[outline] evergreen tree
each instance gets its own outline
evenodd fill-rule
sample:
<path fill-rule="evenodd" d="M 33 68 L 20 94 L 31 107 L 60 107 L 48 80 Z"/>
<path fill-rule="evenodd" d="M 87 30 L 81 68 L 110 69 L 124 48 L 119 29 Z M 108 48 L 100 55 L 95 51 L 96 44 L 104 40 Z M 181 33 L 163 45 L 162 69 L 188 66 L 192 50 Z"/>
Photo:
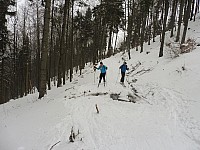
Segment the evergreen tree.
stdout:
<path fill-rule="evenodd" d="M 103 0 L 101 4 L 95 8 L 95 15 L 96 19 L 98 17 L 102 19 L 99 19 L 101 20 L 95 19 L 95 21 L 100 21 L 101 25 L 102 24 L 104 32 L 106 30 L 108 34 L 109 39 L 108 40 L 108 57 L 112 55 L 113 51 L 112 44 L 112 38 L 113 32 L 119 29 L 119 27 L 122 27 L 122 25 L 124 22 L 124 17 L 123 0 Z M 104 33 L 102 33 L 102 38 L 104 37 Z M 105 26 L 106 28 L 106 29 L 104 28 Z"/>
<path fill-rule="evenodd" d="M 9 66 L 10 62 L 10 57 L 9 52 L 7 48 L 9 42 L 8 35 L 8 30 L 6 25 L 7 19 L 6 20 L 6 15 L 14 16 L 16 12 L 12 12 L 8 11 L 9 6 L 14 6 L 15 4 L 15 2 L 11 0 L 1 0 L 0 3 L 0 104 L 3 103 L 7 102 L 10 98 L 10 92 L 11 88 L 10 84 L 11 80 L 9 74 L 10 71 L 11 73 L 11 66 Z"/>

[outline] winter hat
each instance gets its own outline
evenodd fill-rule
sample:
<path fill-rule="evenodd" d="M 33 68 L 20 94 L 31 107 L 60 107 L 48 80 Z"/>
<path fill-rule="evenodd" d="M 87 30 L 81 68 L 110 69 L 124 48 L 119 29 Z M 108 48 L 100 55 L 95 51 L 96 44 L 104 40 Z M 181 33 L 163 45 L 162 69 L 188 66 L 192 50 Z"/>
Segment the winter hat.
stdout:
<path fill-rule="evenodd" d="M 125 61 L 124 64 L 127 64 Z"/>
<path fill-rule="evenodd" d="M 103 62 L 100 62 L 100 64 L 103 64 Z"/>

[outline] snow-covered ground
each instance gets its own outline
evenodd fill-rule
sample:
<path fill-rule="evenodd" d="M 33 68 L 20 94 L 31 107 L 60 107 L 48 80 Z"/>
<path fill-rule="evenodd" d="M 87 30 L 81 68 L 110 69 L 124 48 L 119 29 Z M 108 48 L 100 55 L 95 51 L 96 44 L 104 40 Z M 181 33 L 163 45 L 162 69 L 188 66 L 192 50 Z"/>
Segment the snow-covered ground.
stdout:
<path fill-rule="evenodd" d="M 92 64 L 88 64 L 80 77 L 77 73 L 72 83 L 67 82 L 67 84 L 61 88 L 54 87 L 43 99 L 37 100 L 38 93 L 33 94 L 16 100 L 12 100 L 6 104 L 0 105 L 0 150 L 93 150 L 200 150 L 200 45 L 190 53 L 184 54 L 172 60 L 167 52 L 163 58 L 158 57 L 159 48 L 160 42 L 155 42 L 149 46 L 145 44 L 145 52 L 141 54 L 132 49 L 132 59 L 127 61 L 130 70 L 126 78 L 125 87 L 119 84 L 120 75 L 118 68 L 123 61 L 122 58 L 127 59 L 127 54 L 120 53 L 103 61 L 108 68 L 106 86 L 101 85 L 97 89 L 97 84 L 99 73 L 93 71 Z M 200 19 L 195 22 L 190 22 L 188 36 L 195 39 L 197 43 L 200 43 Z M 113 100 L 109 96 L 113 93 L 120 93 L 120 99 L 128 100 L 127 95 L 134 96 L 136 103 Z M 72 127 L 76 137 L 74 142 L 68 142 Z M 96 107 L 96 103 L 99 109 L 99 114 L 97 114 Z M 160 41 L 158 36 L 157 41 Z"/>

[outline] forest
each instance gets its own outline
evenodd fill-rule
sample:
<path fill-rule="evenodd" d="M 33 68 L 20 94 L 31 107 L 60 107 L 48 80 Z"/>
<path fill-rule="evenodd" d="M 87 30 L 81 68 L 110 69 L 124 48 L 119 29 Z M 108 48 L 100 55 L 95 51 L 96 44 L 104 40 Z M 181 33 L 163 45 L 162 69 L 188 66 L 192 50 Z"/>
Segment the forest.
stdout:
<path fill-rule="evenodd" d="M 155 41 L 155 37 L 160 36 L 160 51 L 158 51 L 158 57 L 163 57 L 163 51 L 165 47 L 165 34 L 168 30 L 172 39 L 181 45 L 187 42 L 186 36 L 188 28 L 188 21 L 195 21 L 196 14 L 199 13 L 199 4 L 200 0 L 96 0 L 96 6 L 91 6 L 88 0 L 26 0 L 24 6 L 18 6 L 17 0 L 0 0 L 0 104 L 6 103 L 11 99 L 15 99 L 25 96 L 30 93 L 39 92 L 39 100 L 47 93 L 47 90 L 51 90 L 51 83 L 58 87 L 65 85 L 67 80 L 73 81 L 73 73 L 81 73 L 86 64 L 90 62 L 94 64 L 105 58 L 112 56 L 121 51 L 128 52 L 129 59 L 131 59 L 130 49 L 134 48 L 142 54 L 144 42 L 150 44 Z M 123 41 L 117 47 L 119 32 L 123 32 Z"/>

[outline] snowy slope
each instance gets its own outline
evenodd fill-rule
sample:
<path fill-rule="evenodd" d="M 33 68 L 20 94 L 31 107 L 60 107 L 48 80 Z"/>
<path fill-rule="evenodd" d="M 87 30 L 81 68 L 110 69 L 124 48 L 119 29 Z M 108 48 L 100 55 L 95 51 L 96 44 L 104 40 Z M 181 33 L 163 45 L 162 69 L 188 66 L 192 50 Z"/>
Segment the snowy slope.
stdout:
<path fill-rule="evenodd" d="M 159 47 L 160 43 L 156 42 L 149 46 L 145 44 L 145 52 L 141 54 L 132 49 L 132 59 L 127 61 L 130 70 L 126 78 L 125 87 L 121 86 L 118 82 L 120 78 L 118 68 L 123 61 L 122 58 L 127 59 L 127 54 L 120 53 L 103 61 L 108 67 L 106 88 L 102 84 L 97 89 L 97 83 L 99 72 L 93 72 L 92 63 L 88 65 L 81 76 L 76 74 L 72 83 L 67 82 L 67 84 L 61 88 L 54 87 L 42 100 L 37 100 L 38 94 L 33 94 L 17 100 L 13 100 L 6 104 L 0 105 L 0 150 L 47 150 L 51 149 L 56 150 L 137 150 L 200 150 L 200 70 L 199 66 L 200 62 L 200 46 L 190 53 L 184 54 L 174 59 L 169 58 L 167 54 L 162 58 L 158 58 Z M 200 43 L 200 22 L 199 19 L 195 22 L 190 22 L 188 36 L 193 38 Z M 120 98 L 127 100 L 127 94 L 134 94 L 135 89 L 137 92 L 136 103 L 123 102 L 111 99 L 109 94 L 114 93 L 120 93 Z M 76 136 L 74 143 L 69 142 L 69 138 L 72 126 Z M 100 113 L 96 113 L 95 104 L 98 106 Z M 146 55 L 146 51 L 151 52 Z M 184 65 L 185 70 L 181 69 Z M 141 70 L 147 70 L 145 73 Z"/>

